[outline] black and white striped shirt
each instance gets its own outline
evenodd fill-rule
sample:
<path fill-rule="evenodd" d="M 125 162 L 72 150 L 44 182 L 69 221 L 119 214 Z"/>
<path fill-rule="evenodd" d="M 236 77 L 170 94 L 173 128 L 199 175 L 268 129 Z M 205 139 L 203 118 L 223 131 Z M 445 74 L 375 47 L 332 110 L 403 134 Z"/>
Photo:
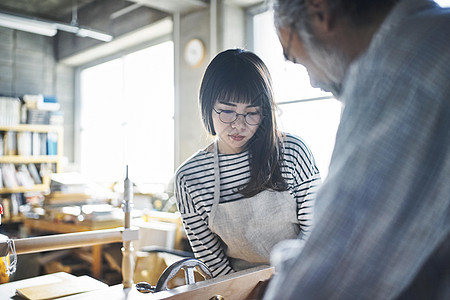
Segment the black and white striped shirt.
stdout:
<path fill-rule="evenodd" d="M 206 263 L 211 270 L 214 276 L 227 274 L 233 271 L 221 245 L 220 238 L 213 233 L 208 226 L 208 220 L 214 197 L 214 157 L 213 153 L 200 150 L 182 164 L 177 170 L 175 180 L 175 194 L 178 206 L 189 241 L 196 257 Z M 304 235 L 309 231 L 312 224 L 312 217 L 313 205 L 316 191 L 321 182 L 320 175 L 311 152 L 301 138 L 286 133 L 282 150 L 283 155 L 282 174 L 288 185 L 289 191 L 297 201 L 297 216 L 301 231 Z M 243 195 L 236 191 L 237 188 L 247 183 L 250 177 L 248 151 L 236 154 L 219 154 L 220 176 L 220 203 L 243 200 Z"/>

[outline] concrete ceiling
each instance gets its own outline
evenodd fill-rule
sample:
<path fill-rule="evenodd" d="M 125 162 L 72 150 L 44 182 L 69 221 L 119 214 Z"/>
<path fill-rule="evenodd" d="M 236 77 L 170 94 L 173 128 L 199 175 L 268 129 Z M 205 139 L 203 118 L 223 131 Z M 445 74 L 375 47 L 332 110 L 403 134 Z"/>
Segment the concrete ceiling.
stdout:
<path fill-rule="evenodd" d="M 91 3 L 98 1 L 99 0 L 28 0 L 0 0 L 0 12 L 9 13 L 38 18 L 59 21 L 65 20 L 72 15 L 72 10 L 75 5 L 80 9 Z"/>
<path fill-rule="evenodd" d="M 145 25 L 151 24 L 175 12 L 182 14 L 197 10 L 208 9 L 209 5 L 212 0 L 0 0 L 0 13 L 20 16 L 33 19 L 69 25 L 69 24 L 91 29 L 109 34 L 116 38 L 124 34 L 132 31 Z M 262 2 L 265 0 L 216 0 L 233 6 L 248 7 Z M 65 33 L 57 35 L 63 40 Z M 88 42 L 93 43 L 90 39 Z"/>
<path fill-rule="evenodd" d="M 0 12 L 16 14 L 36 18 L 46 19 L 56 21 L 66 21 L 72 17 L 73 8 L 77 7 L 78 11 L 90 5 L 98 5 L 116 3 L 122 3 L 124 8 L 138 3 L 156 10 L 162 10 L 167 12 L 177 7 L 179 7 L 185 10 L 205 7 L 209 4 L 210 0 L 0 0 Z M 240 6 L 247 7 L 261 2 L 264 0 L 225 0 L 225 2 Z"/>

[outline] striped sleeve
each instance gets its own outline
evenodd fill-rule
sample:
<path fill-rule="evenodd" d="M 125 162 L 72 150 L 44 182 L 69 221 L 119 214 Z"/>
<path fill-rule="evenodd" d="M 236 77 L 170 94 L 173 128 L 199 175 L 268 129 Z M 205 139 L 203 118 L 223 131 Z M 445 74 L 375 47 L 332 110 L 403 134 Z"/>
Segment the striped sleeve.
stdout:
<path fill-rule="evenodd" d="M 186 171 L 177 171 L 175 183 L 175 194 L 179 211 L 180 211 L 186 233 L 195 257 L 205 263 L 211 271 L 214 277 L 234 272 L 224 251 L 220 238 L 210 230 L 208 223 L 208 219 L 211 206 L 196 206 L 191 196 L 192 192 L 189 192 L 189 187 L 184 178 Z"/>
<path fill-rule="evenodd" d="M 312 153 L 306 144 L 298 137 L 288 134 L 287 134 L 285 139 L 284 148 L 284 160 L 283 175 L 287 182 L 290 190 L 297 203 L 297 216 L 303 239 L 307 237 L 312 229 L 314 205 L 316 194 L 321 184 L 321 178 Z"/>

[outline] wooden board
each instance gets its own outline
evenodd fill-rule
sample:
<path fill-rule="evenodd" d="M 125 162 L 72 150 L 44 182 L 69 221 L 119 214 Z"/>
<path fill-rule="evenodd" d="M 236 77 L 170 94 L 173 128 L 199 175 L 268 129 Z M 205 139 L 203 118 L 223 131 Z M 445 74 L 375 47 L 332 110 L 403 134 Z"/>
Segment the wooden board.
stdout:
<path fill-rule="evenodd" d="M 210 280 L 200 282 L 194 285 L 183 286 L 164 292 L 154 294 L 156 295 L 161 294 L 162 298 L 156 298 L 159 299 L 169 299 L 173 300 L 190 299 L 210 299 L 215 296 L 221 296 L 227 300 L 237 299 L 235 300 L 249 299 L 253 291 L 259 283 L 270 279 L 274 272 L 274 268 L 270 267 L 260 267 L 252 269 L 246 270 L 227 275 Z M 166 298 L 165 294 L 168 294 Z"/>
<path fill-rule="evenodd" d="M 193 300 L 198 299 L 207 300 L 216 295 L 221 295 L 227 300 L 237 299 L 241 300 L 246 299 L 259 299 L 253 297 L 255 287 L 271 278 L 274 272 L 274 268 L 268 267 L 258 267 L 251 269 L 242 271 L 212 279 L 196 283 L 192 285 L 179 287 L 166 291 L 159 292 L 154 294 L 142 294 L 137 291 L 134 284 L 132 288 L 123 288 L 123 285 L 117 285 L 88 292 L 64 297 L 57 299 L 74 300 L 98 299 L 119 300 L 144 300 L 167 299 L 177 300 L 180 299 L 189 299 Z M 65 278 L 65 282 L 72 280 L 75 276 L 69 274 L 61 273 L 63 275 L 70 276 Z M 0 285 L 0 295 L 4 295 L 1 291 L 3 286 L 11 285 L 15 282 Z M 40 279 L 48 275 L 33 278 L 35 286 L 36 284 L 36 279 Z M 14 295 L 8 292 L 8 296 L 12 297 Z M 55 276 L 51 274 L 53 280 Z M 48 293 L 44 296 L 49 297 Z M 15 299 L 9 297 L 6 299 Z M 60 279 L 55 281 L 60 282 Z"/>
<path fill-rule="evenodd" d="M 69 280 L 77 277 L 67 273 L 61 272 L 49 274 L 31 278 L 5 283 L 0 285 L 0 299 L 16 299 L 15 295 L 16 293 L 16 289 L 46 284 L 61 282 L 64 280 Z"/>
<path fill-rule="evenodd" d="M 260 282 L 265 282 L 270 279 L 274 272 L 274 268 L 266 266 L 264 267 L 258 267 L 246 270 L 185 286 L 181 286 L 173 289 L 152 294 L 143 294 L 138 292 L 135 287 L 123 289 L 123 285 L 118 285 L 112 286 L 106 289 L 61 298 L 65 300 L 105 299 L 112 300 L 148 300 L 165 299 L 178 300 L 182 299 L 194 300 L 198 299 L 207 300 L 214 296 L 220 295 L 227 300 L 240 300 L 261 299 L 257 297 L 253 297 L 255 289 Z"/>
<path fill-rule="evenodd" d="M 77 294 L 100 289 L 107 288 L 108 286 L 100 281 L 88 276 L 80 276 L 68 280 L 64 280 L 59 282 L 28 287 L 23 288 L 19 288 L 15 291 L 18 295 L 31 300 L 38 300 L 51 299 L 70 295 Z"/>

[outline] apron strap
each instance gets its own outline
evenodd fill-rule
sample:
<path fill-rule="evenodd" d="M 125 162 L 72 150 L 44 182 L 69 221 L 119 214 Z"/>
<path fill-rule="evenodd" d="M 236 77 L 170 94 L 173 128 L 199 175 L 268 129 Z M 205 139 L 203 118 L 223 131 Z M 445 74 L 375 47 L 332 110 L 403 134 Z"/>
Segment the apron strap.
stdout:
<path fill-rule="evenodd" d="M 214 151 L 213 149 L 214 155 L 214 194 L 213 205 L 212 205 L 208 222 L 210 224 L 212 219 L 214 218 L 220 198 L 220 177 L 219 160 L 218 149 L 218 145 L 217 138 L 214 142 Z"/>

